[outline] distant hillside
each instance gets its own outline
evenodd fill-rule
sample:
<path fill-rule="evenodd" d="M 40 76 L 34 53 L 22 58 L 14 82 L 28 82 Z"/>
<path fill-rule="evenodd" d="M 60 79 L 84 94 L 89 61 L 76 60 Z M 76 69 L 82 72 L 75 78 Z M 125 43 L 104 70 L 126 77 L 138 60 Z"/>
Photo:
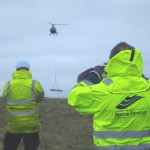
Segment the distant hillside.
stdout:
<path fill-rule="evenodd" d="M 92 136 L 92 116 L 83 116 L 74 111 L 74 110 L 67 105 L 67 99 L 53 99 L 45 98 L 45 101 L 41 102 L 39 106 L 40 106 L 41 118 L 40 118 L 42 126 L 40 133 L 40 137 L 41 141 L 40 145 L 39 150 L 94 150 L 94 148 Z M 2 140 L 5 132 L 6 118 L 5 120 L 6 115 L 5 108 L 4 104 L 0 98 L 0 146 L 0 150 L 2 150 Z M 21 144 L 18 150 L 23 150 L 22 143 Z"/>

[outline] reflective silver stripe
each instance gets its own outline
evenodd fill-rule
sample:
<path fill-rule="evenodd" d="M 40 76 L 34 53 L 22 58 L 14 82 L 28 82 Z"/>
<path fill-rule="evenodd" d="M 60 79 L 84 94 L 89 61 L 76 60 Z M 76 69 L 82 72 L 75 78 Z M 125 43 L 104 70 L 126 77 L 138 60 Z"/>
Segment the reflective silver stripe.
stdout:
<path fill-rule="evenodd" d="M 108 86 L 112 83 L 114 82 L 109 78 L 105 78 L 104 80 L 103 78 L 103 82 Z"/>
<path fill-rule="evenodd" d="M 89 86 L 94 84 L 93 83 L 85 79 L 80 82 L 83 82 Z"/>
<path fill-rule="evenodd" d="M 10 98 L 10 81 L 8 81 L 7 84 L 7 93 L 6 100 Z"/>
<path fill-rule="evenodd" d="M 140 145 L 136 145 L 138 146 L 133 145 L 121 146 L 111 146 L 103 147 L 99 146 L 101 147 L 96 146 L 96 150 L 150 150 L 150 144 L 142 144 Z"/>
<path fill-rule="evenodd" d="M 16 104 L 23 104 L 36 103 L 35 96 L 34 88 L 35 86 L 36 80 L 32 80 L 31 93 L 31 100 L 14 100 L 10 99 L 10 81 L 8 81 L 7 86 L 8 84 L 7 91 L 7 95 L 6 100 L 7 104 L 13 104 L 11 105 Z M 39 109 L 37 108 L 35 108 L 35 110 L 24 111 L 20 112 L 14 112 L 10 111 L 9 110 L 8 115 L 14 116 L 19 115 L 31 115 L 39 113 Z"/>
<path fill-rule="evenodd" d="M 14 100 L 10 99 L 12 100 L 8 99 L 6 100 L 7 104 L 27 104 L 32 103 L 30 104 L 35 103 L 36 103 L 34 99 L 32 100 Z"/>
<path fill-rule="evenodd" d="M 7 104 L 24 104 L 35 103 L 36 99 L 35 98 L 34 86 L 35 87 L 36 80 L 32 80 L 31 94 L 32 99 L 30 100 L 16 100 L 10 99 L 10 81 L 7 82 L 8 85 L 7 90 L 7 95 L 6 100 Z"/>
<path fill-rule="evenodd" d="M 37 110 L 32 110 L 21 112 L 8 112 L 8 115 L 14 116 L 19 115 L 31 115 L 39 113 L 39 109 L 35 109 Z"/>
<path fill-rule="evenodd" d="M 130 131 L 122 132 L 100 132 L 94 131 L 93 134 L 96 138 L 140 138 L 150 136 L 150 130 L 146 130 L 138 132 L 132 131 L 128 132 Z"/>
<path fill-rule="evenodd" d="M 37 80 L 32 80 L 32 84 L 31 93 L 32 93 L 31 96 L 33 101 L 35 98 L 35 92 L 34 91 L 35 87 L 34 89 L 36 81 Z"/>

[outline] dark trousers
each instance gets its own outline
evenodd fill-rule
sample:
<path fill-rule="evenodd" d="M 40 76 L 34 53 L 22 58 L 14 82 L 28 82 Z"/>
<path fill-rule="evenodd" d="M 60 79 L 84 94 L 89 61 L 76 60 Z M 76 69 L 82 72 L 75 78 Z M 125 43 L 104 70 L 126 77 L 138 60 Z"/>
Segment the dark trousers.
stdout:
<path fill-rule="evenodd" d="M 2 150 L 17 150 L 19 144 L 22 138 L 23 138 L 23 141 L 25 150 L 37 150 L 37 149 L 39 145 L 39 132 L 33 133 L 28 134 L 28 133 L 19 134 L 15 134 L 7 132 L 6 132 L 3 143 L 4 145 L 4 149 Z"/>

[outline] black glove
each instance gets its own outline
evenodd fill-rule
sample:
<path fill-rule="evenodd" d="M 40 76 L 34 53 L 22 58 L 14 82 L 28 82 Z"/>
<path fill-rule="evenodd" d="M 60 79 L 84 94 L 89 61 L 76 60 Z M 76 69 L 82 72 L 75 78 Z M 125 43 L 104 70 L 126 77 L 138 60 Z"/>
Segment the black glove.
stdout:
<path fill-rule="evenodd" d="M 94 68 L 90 68 L 86 70 L 85 71 L 78 75 L 77 82 L 79 82 L 87 78 L 90 74 L 90 72 L 94 70 Z"/>
<path fill-rule="evenodd" d="M 100 82 L 101 80 L 102 82 L 102 80 L 105 76 L 105 74 L 104 69 L 107 63 L 104 63 L 104 64 L 96 66 L 94 68 L 90 73 L 90 74 L 87 78 L 87 80 L 93 83 L 94 84 L 96 84 Z"/>
<path fill-rule="evenodd" d="M 101 81 L 103 78 L 104 70 L 105 66 L 101 66 L 99 65 L 93 68 L 95 69 L 89 73 L 95 73 L 99 78 Z"/>

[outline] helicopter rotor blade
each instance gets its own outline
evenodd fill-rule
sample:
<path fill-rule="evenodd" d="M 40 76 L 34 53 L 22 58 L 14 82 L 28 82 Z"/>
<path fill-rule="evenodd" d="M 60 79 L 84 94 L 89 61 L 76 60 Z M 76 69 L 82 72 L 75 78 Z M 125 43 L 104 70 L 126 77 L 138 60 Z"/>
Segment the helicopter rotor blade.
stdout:
<path fill-rule="evenodd" d="M 56 25 L 70 25 L 68 24 L 53 24 Z"/>
<path fill-rule="evenodd" d="M 49 24 L 54 25 L 53 23 L 49 22 L 48 21 Z"/>

